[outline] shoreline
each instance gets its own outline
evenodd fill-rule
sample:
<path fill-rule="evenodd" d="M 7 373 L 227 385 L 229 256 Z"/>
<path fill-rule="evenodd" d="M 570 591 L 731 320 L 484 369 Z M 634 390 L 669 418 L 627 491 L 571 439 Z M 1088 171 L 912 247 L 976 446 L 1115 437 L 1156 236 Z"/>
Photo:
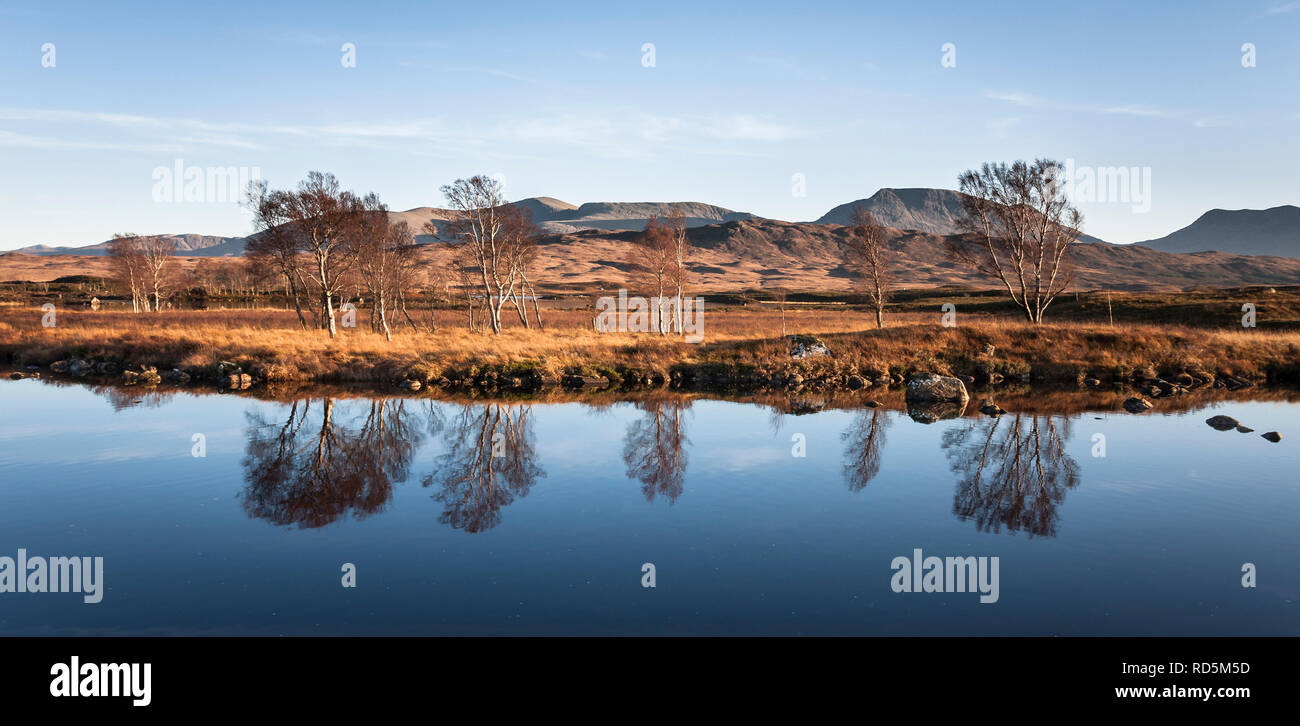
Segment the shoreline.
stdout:
<path fill-rule="evenodd" d="M 1121 385 L 1098 388 L 1051 385 L 1008 384 L 970 388 L 966 404 L 908 402 L 905 385 L 856 390 L 769 389 L 764 391 L 712 390 L 613 386 L 580 388 L 548 387 L 531 392 L 467 390 L 377 388 L 363 383 L 337 384 L 271 383 L 238 390 L 193 382 L 185 384 L 124 385 L 112 377 L 38 376 L 11 381 L 11 369 L 0 367 L 0 381 L 87 389 L 121 405 L 130 401 L 165 402 L 175 397 L 198 398 L 216 396 L 285 404 L 303 400 L 354 399 L 401 401 L 419 405 L 518 406 L 576 404 L 598 408 L 620 405 L 649 406 L 668 404 L 689 406 L 698 402 L 717 401 L 762 407 L 782 414 L 798 416 L 826 411 L 886 411 L 908 416 L 923 424 L 954 418 L 973 419 L 1028 416 L 1070 416 L 1086 414 L 1153 416 L 1177 415 L 1196 410 L 1222 409 L 1231 412 L 1231 405 L 1254 402 L 1300 403 L 1300 386 L 1257 386 L 1234 390 L 1205 387 L 1181 394 L 1152 399 L 1153 407 L 1139 411 L 1126 410 L 1124 402 L 1135 395 L 1132 388 Z M 994 403 L 994 410 L 986 410 L 985 403 Z"/>

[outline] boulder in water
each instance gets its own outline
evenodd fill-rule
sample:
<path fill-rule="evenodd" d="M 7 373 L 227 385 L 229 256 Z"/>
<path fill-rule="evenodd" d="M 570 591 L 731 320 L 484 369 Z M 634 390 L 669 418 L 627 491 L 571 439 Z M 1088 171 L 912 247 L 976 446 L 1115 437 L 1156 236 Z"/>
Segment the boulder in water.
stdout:
<path fill-rule="evenodd" d="M 964 384 L 960 379 L 950 376 L 944 376 L 932 373 L 921 373 L 908 380 L 905 397 L 907 403 L 925 403 L 956 402 L 964 405 L 969 399 L 969 395 Z"/>

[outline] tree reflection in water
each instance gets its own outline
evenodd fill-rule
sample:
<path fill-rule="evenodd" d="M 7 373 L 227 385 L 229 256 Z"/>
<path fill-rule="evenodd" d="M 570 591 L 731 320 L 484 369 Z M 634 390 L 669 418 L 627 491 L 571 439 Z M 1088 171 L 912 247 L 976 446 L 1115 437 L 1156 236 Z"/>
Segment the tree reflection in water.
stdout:
<path fill-rule="evenodd" d="M 1030 536 L 1055 536 L 1058 522 L 1058 509 L 1067 491 L 1078 485 L 1078 463 L 1064 451 L 1064 441 L 1069 438 L 1069 418 L 1049 415 L 1006 414 L 1001 416 L 962 424 L 944 432 L 942 445 L 954 471 L 960 476 L 954 499 L 954 512 L 961 520 L 974 519 L 980 531 L 1000 532 L 1004 528 L 1011 533 L 1025 531 Z"/>
<path fill-rule="evenodd" d="M 850 428 L 842 434 L 842 439 L 846 442 L 843 472 L 850 491 L 856 492 L 862 490 L 879 472 L 886 431 L 890 424 L 890 413 L 878 407 L 858 411 Z"/>
<path fill-rule="evenodd" d="M 438 487 L 432 498 L 443 504 L 444 510 L 438 521 L 472 533 L 494 528 L 501 521 L 501 509 L 520 497 L 525 497 L 538 478 L 545 478 L 545 472 L 536 464 L 530 416 L 532 412 L 531 405 L 512 403 L 463 404 L 457 413 L 442 424 L 445 446 L 444 453 L 439 456 L 434 470 L 423 481 L 424 487 Z"/>
<path fill-rule="evenodd" d="M 691 400 L 682 398 L 656 398 L 636 403 L 645 415 L 629 425 L 624 440 L 623 459 L 627 467 L 627 476 L 641 481 L 643 494 L 648 502 L 653 502 L 656 496 L 664 496 L 671 505 L 682 494 L 688 459 L 685 447 L 689 442 L 686 436 L 684 419 L 692 404 Z"/>
<path fill-rule="evenodd" d="M 278 524 L 312 528 L 329 524 L 350 513 L 359 519 L 382 510 L 391 498 L 393 485 L 408 478 L 412 455 L 423 439 L 402 399 L 374 399 L 352 406 L 328 399 L 293 401 L 283 423 L 269 421 L 258 411 L 247 412 L 247 451 L 243 462 L 246 484 L 242 499 L 246 513 Z"/>

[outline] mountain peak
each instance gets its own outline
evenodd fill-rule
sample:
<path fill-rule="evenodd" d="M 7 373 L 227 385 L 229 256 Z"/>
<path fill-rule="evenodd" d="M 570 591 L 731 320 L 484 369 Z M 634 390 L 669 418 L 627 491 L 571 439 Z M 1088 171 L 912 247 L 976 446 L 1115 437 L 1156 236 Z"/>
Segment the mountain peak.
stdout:
<path fill-rule="evenodd" d="M 1264 209 L 1213 209 L 1204 213 L 1191 224 L 1164 237 L 1136 243 L 1150 248 L 1168 252 L 1189 252 L 1218 251 L 1238 254 L 1300 257 L 1300 208 L 1291 204 Z"/>
<path fill-rule="evenodd" d="M 870 197 L 836 206 L 814 223 L 847 225 L 855 208 L 860 207 L 865 208 L 884 226 L 941 235 L 959 233 L 958 221 L 964 214 L 961 203 L 962 195 L 957 191 L 933 188 L 882 188 Z"/>

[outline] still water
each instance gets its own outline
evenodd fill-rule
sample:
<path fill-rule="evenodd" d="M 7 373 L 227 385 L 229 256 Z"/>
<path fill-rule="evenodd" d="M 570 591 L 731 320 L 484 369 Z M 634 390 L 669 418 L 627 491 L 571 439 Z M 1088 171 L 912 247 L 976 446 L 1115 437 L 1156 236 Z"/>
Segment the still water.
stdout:
<path fill-rule="evenodd" d="M 1013 412 L 998 419 L 974 415 L 924 424 L 893 408 L 842 408 L 801 400 L 760 403 L 658 395 L 629 401 L 442 401 L 420 396 L 315 395 L 280 401 L 232 395 L 140 391 L 5 380 L 0 389 L 0 555 L 104 557 L 102 602 L 87 605 L 77 593 L 0 593 L 0 634 L 402 635 L 443 634 L 1300 635 L 1300 452 L 1300 404 L 1279 399 L 1212 401 L 1136 417 L 1107 406 L 1062 406 L 1071 413 Z M 919 550 L 926 556 L 999 558 L 998 600 L 984 604 L 976 592 L 894 592 L 892 561 Z M 1256 432 L 1216 431 L 1203 421 L 1218 412 L 1233 416 Z M 1244 563 L 1254 564 L 1257 587 L 1242 587 Z M 342 587 L 344 563 L 355 566 L 355 587 Z M 645 563 L 654 564 L 654 588 L 643 586 Z M 1271 444 L 1258 433 L 1277 430 L 1289 438 Z"/>

